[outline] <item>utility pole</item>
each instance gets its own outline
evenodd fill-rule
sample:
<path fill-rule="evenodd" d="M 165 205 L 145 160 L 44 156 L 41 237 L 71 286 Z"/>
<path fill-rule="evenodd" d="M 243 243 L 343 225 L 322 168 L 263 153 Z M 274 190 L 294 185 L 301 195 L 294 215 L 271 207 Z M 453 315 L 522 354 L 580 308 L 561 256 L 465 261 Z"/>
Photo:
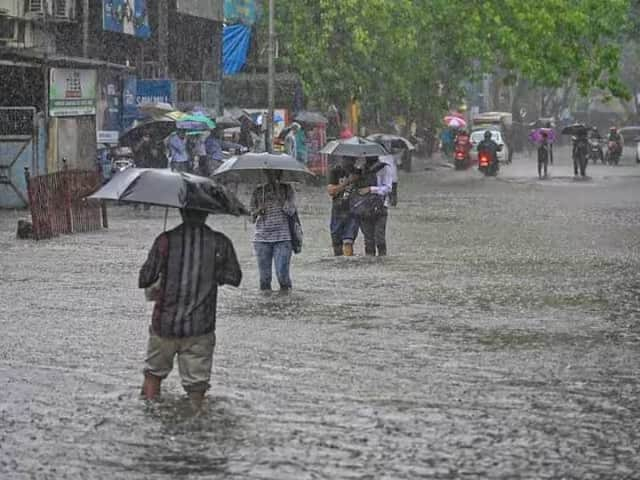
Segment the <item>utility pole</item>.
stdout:
<path fill-rule="evenodd" d="M 89 0 L 83 0 L 82 7 L 83 10 L 82 15 L 82 38 L 83 56 L 88 59 L 89 55 L 89 7 Z"/>
<path fill-rule="evenodd" d="M 274 0 L 269 0 L 269 26 L 268 49 L 268 109 L 266 122 L 267 130 L 267 134 L 266 145 L 268 153 L 272 153 L 273 147 L 273 123 L 275 103 L 274 95 L 275 85 L 274 51 L 274 39 L 275 35 L 274 28 Z"/>
<path fill-rule="evenodd" d="M 168 62 L 168 0 L 158 0 L 157 4 L 158 12 L 158 50 L 159 74 L 160 78 L 164 79 L 168 78 L 168 73 L 169 69 Z"/>
<path fill-rule="evenodd" d="M 43 0 L 43 36 L 44 40 L 43 51 L 42 69 L 43 87 L 43 117 L 45 133 L 44 138 L 44 167 L 45 172 L 50 173 L 49 168 L 49 150 L 50 146 L 49 115 L 49 101 L 50 79 L 48 64 L 49 33 L 48 16 L 48 0 Z"/>

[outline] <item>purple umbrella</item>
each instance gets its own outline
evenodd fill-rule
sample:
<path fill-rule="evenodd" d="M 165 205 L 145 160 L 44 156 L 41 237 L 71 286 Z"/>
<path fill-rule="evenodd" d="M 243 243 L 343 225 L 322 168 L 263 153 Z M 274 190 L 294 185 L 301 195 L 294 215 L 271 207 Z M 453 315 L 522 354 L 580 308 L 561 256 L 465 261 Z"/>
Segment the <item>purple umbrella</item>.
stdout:
<path fill-rule="evenodd" d="M 534 143 L 542 143 L 543 139 L 543 133 L 547 133 L 547 139 L 549 143 L 553 143 L 555 140 L 555 133 L 553 129 L 547 128 L 538 128 L 531 131 L 529 135 L 529 140 Z"/>

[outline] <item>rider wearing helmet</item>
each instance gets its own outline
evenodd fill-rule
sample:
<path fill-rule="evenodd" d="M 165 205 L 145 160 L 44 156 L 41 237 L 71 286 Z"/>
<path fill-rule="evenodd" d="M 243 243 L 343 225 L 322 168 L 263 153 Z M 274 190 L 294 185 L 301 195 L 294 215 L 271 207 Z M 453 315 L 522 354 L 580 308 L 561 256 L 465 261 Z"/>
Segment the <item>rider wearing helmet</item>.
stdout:
<path fill-rule="evenodd" d="M 621 144 L 622 139 L 620 134 L 615 126 L 611 126 L 609 130 L 608 141 L 613 141 L 617 143 Z"/>
<path fill-rule="evenodd" d="M 497 154 L 500 148 L 498 144 L 492 139 L 492 133 L 490 130 L 486 130 L 484 134 L 484 139 L 479 143 L 477 150 L 479 155 L 482 152 L 488 152 L 491 160 L 491 165 L 498 162 Z"/>

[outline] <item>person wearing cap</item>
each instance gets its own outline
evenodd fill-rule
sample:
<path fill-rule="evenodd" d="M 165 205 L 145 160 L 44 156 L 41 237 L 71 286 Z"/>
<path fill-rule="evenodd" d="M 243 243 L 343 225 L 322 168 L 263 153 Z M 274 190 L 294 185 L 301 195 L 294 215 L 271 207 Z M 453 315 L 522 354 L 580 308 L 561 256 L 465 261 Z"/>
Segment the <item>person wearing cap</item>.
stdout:
<path fill-rule="evenodd" d="M 159 396 L 162 382 L 170 373 L 176 356 L 182 384 L 196 410 L 200 410 L 205 393 L 209 388 L 213 353 L 216 340 L 215 331 L 218 287 L 223 285 L 240 286 L 242 274 L 232 242 L 224 235 L 209 228 L 206 224 L 207 212 L 182 208 L 181 213 L 183 223 L 174 229 L 160 234 L 155 240 L 146 260 L 139 273 L 138 285 L 145 290 L 148 299 L 155 302 L 150 327 L 142 390 L 143 398 L 153 400 Z"/>

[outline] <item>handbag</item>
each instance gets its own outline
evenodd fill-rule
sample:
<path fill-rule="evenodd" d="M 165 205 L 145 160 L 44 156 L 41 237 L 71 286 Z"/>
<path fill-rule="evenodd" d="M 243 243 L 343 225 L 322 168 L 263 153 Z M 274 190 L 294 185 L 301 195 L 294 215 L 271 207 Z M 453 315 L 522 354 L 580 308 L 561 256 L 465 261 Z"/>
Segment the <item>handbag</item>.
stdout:
<path fill-rule="evenodd" d="M 303 238 L 303 232 L 301 223 L 297 211 L 292 214 L 287 216 L 288 220 L 289 228 L 291 239 L 292 249 L 295 254 L 299 254 L 302 250 Z"/>
<path fill-rule="evenodd" d="M 354 192 L 350 197 L 350 209 L 352 214 L 359 217 L 364 217 L 364 218 L 377 216 L 383 211 L 385 200 L 385 196 L 374 193 L 368 193 L 364 195 Z"/>

